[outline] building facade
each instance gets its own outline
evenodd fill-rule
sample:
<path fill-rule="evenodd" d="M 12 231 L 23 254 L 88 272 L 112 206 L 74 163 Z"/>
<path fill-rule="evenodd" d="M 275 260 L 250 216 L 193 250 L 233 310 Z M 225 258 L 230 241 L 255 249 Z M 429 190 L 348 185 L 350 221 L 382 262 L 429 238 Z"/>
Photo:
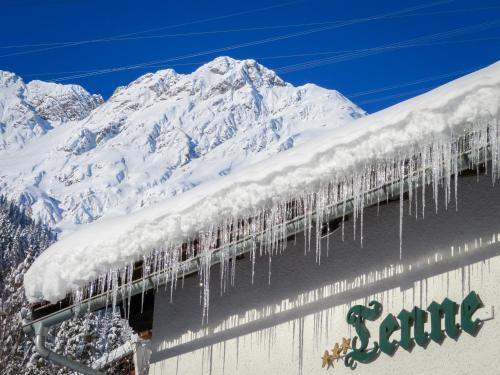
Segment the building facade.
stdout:
<path fill-rule="evenodd" d="M 348 215 L 330 235 L 322 238 L 322 255 L 320 265 L 316 262 L 314 254 L 305 254 L 304 235 L 300 233 L 289 238 L 286 250 L 270 260 L 266 257 L 257 258 L 253 285 L 251 263 L 248 256 L 237 261 L 234 284 L 221 293 L 221 277 L 217 266 L 212 267 L 208 323 L 202 324 L 200 301 L 200 281 L 198 277 L 189 277 L 171 294 L 169 289 L 157 291 L 155 299 L 150 375 L 179 374 L 301 374 L 352 373 L 342 359 L 325 358 L 325 350 L 330 357 L 337 342 L 342 348 L 342 338 L 352 340 L 358 334 L 353 325 L 347 322 L 348 311 L 356 305 L 368 306 L 371 301 L 380 302 L 382 310 L 380 317 L 365 322 L 371 335 L 367 351 L 373 349 L 374 342 L 380 342 L 380 324 L 389 313 L 396 317 L 404 309 L 410 313 L 415 306 L 426 312 L 425 332 L 432 333 L 430 304 L 434 302 L 441 304 L 446 297 L 456 303 L 456 323 L 461 324 L 460 305 L 471 292 L 477 293 L 484 306 L 474 311 L 472 320 L 481 319 L 479 330 L 473 336 L 460 328 L 456 338 L 447 337 L 445 317 L 440 318 L 445 337 L 440 344 L 429 337 L 427 346 L 414 343 L 412 350 L 406 350 L 397 342 L 392 356 L 379 350 L 368 363 L 358 362 L 354 369 L 356 374 L 393 374 L 410 373 L 457 374 L 498 374 L 498 335 L 500 324 L 494 313 L 500 309 L 500 186 L 492 184 L 491 176 L 466 173 L 458 179 L 458 208 L 453 203 L 445 210 L 444 203 L 435 208 L 431 191 L 427 191 L 425 218 L 420 209 L 410 214 L 408 200 L 404 206 L 402 254 L 400 260 L 399 228 L 400 200 L 379 203 L 364 210 L 364 246 L 360 246 L 359 229 L 355 240 L 353 222 Z M 400 327 L 394 330 L 389 341 L 402 342 L 402 320 L 396 319 Z M 413 339 L 417 329 L 413 324 L 410 333 Z"/>

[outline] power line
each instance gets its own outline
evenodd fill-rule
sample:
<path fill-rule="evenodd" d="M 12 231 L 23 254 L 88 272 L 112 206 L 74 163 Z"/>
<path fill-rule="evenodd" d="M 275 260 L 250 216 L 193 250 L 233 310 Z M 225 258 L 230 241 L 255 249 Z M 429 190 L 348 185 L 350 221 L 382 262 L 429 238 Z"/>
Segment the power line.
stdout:
<path fill-rule="evenodd" d="M 493 20 L 495 21 L 485 22 L 475 25 L 458 28 L 443 32 L 428 35 L 415 38 L 400 42 L 388 44 L 371 48 L 357 50 L 336 56 L 327 58 L 312 60 L 307 62 L 288 65 L 276 69 L 277 72 L 282 73 L 289 73 L 302 70 L 350 60 L 357 58 L 364 57 L 405 48 L 428 45 L 431 42 L 449 38 L 458 35 L 481 31 L 491 28 L 498 27 L 500 24 L 499 20 Z"/>
<path fill-rule="evenodd" d="M 325 25 L 343 22 L 342 21 L 329 21 L 289 24 L 277 25 L 272 25 L 258 26 L 243 28 L 212 30 L 158 35 L 152 35 L 133 37 L 122 37 L 118 36 L 76 41 L 56 42 L 37 43 L 13 45 L 0 46 L 0 49 L 10 49 L 34 47 L 61 46 L 68 46 L 75 45 L 82 43 L 113 42 L 122 41 L 176 37 L 194 36 L 229 33 L 240 32 L 255 31 L 270 30 L 284 28 Z M 480 11 L 485 10 L 500 9 L 500 6 L 491 6 L 489 7 L 483 7 L 467 8 L 430 12 L 397 15 L 385 17 L 386 18 L 413 17 L 420 16 L 437 15 L 464 12 Z M 174 28 L 176 25 L 172 25 Z"/>
<path fill-rule="evenodd" d="M 163 64 L 169 62 L 181 60 L 223 52 L 277 41 L 293 38 L 332 29 L 377 19 L 383 18 L 397 14 L 406 13 L 415 10 L 447 3 L 454 0 L 445 0 L 412 7 L 397 11 L 368 17 L 359 18 L 351 20 L 340 22 L 334 25 L 327 26 L 267 38 L 228 46 L 205 51 L 197 52 L 170 58 L 152 61 L 130 65 L 112 68 L 97 70 L 93 72 L 68 76 L 55 79 L 55 81 L 63 81 L 67 80 L 111 73 L 121 71 L 137 69 L 153 65 Z"/>
<path fill-rule="evenodd" d="M 282 55 L 272 55 L 252 57 L 252 59 L 259 61 L 277 59 L 283 59 L 297 57 L 331 55 L 336 55 L 344 53 L 364 51 L 368 49 L 352 49 L 350 50 L 322 51 L 315 52 L 301 53 Z M 428 43 L 409 46 L 408 48 L 413 47 L 422 47 L 465 43 L 485 41 L 500 40 L 500 36 L 492 37 L 476 38 L 460 40 L 445 41 Z M 67 74 L 87 73 L 96 71 L 94 70 L 80 70 L 68 71 L 50 72 L 28 73 L 21 74 L 22 77 L 43 76 L 53 76 Z M 200 66 L 209 62 L 206 59 L 205 61 L 201 61 L 186 63 L 165 64 L 159 65 L 150 65 L 143 68 L 146 69 L 151 68 L 160 69 L 164 69 L 183 66 Z"/>
<path fill-rule="evenodd" d="M 342 22 L 337 20 L 338 21 L 329 21 L 291 24 L 276 25 L 258 26 L 243 28 L 228 29 L 210 30 L 190 32 L 157 35 L 153 35 L 107 39 L 98 39 L 82 41 L 62 42 L 55 42 L 32 44 L 1 46 L 0 49 L 9 49 L 31 47 L 70 45 L 77 43 L 90 42 L 108 42 L 125 41 L 146 39 L 150 39 L 174 37 L 197 36 L 216 34 L 239 32 L 271 30 L 276 29 L 298 27 L 327 25 Z"/>
<path fill-rule="evenodd" d="M 390 90 L 396 88 L 400 88 L 417 84 L 450 77 L 456 77 L 473 72 L 484 67 L 485 66 L 476 66 L 476 67 L 444 74 L 428 77 L 416 80 L 379 88 L 356 93 L 352 95 L 347 95 L 347 97 L 352 98 L 356 96 L 361 96 Z M 355 102 L 360 105 L 373 103 L 398 98 L 403 96 L 420 94 L 436 88 L 439 86 L 433 85 L 411 90 L 409 90 L 380 97 L 380 96 L 370 99 Z"/>
<path fill-rule="evenodd" d="M 81 70 L 67 71 L 51 72 L 33 73 L 21 74 L 22 77 L 39 76 L 51 76 L 65 74 L 88 73 L 93 72 L 96 70 L 94 69 L 90 70 Z M 183 66 L 197 66 L 202 65 L 206 63 L 206 61 L 201 62 L 183 63 L 165 65 L 151 66 L 148 67 L 159 68 L 165 68 Z"/>
<path fill-rule="evenodd" d="M 129 33 L 116 35 L 102 38 L 93 39 L 70 42 L 42 43 L 38 45 L 46 47 L 38 49 L 13 53 L 0 56 L 1 57 L 7 57 L 34 53 L 68 47 L 100 42 L 107 42 L 117 40 L 120 38 L 124 38 L 156 31 L 171 29 L 196 24 L 209 22 L 258 12 L 287 6 L 307 1 L 305 0 L 297 0 L 289 2 L 255 9 L 253 9 L 214 17 L 171 25 Z"/>
<path fill-rule="evenodd" d="M 418 95 L 433 89 L 437 87 L 435 86 L 428 86 L 423 88 L 422 88 L 403 92 L 395 94 L 389 95 L 383 97 L 379 97 L 362 101 L 356 103 L 356 104 L 361 105 L 373 103 L 381 101 L 393 99 L 409 95 Z"/>
<path fill-rule="evenodd" d="M 479 67 L 474 67 L 476 68 L 472 68 L 453 72 L 434 76 L 426 77 L 416 80 L 409 81 L 377 88 L 375 89 L 367 90 L 351 94 L 345 95 L 349 98 L 354 98 L 392 90 L 428 82 L 446 78 L 459 76 L 465 74 L 467 74 L 479 69 Z"/>
<path fill-rule="evenodd" d="M 67 47 L 77 46 L 100 42 L 111 42 L 131 40 L 135 40 L 145 38 L 155 38 L 171 36 L 190 35 L 203 35 L 204 32 L 197 33 L 171 34 L 160 36 L 156 36 L 134 37 L 133 35 L 148 32 L 159 29 L 157 28 L 134 33 L 124 34 L 118 36 L 105 38 L 77 41 L 73 42 L 57 43 L 54 45 L 50 43 L 45 43 L 48 47 L 25 51 L 16 52 L 0 55 L 0 58 L 29 54 Z M 262 30 L 269 29 L 273 29 L 291 27 L 295 27 L 307 25 L 332 25 L 332 28 L 340 27 L 362 22 L 372 21 L 372 20 L 395 17 L 416 10 L 435 6 L 456 1 L 454 0 L 442 0 L 437 2 L 425 5 L 412 7 L 406 10 L 389 13 L 385 15 L 359 18 L 343 21 L 336 21 L 313 23 L 308 24 L 306 23 L 302 24 L 275 26 L 269 26 L 261 27 Z M 233 32 L 245 30 L 246 29 L 233 29 Z M 211 33 L 217 33 L 224 32 L 224 30 L 219 30 Z M 260 10 L 269 8 L 270 7 L 258 9 Z M 176 27 L 183 24 L 171 26 Z M 293 2 L 294 3 L 300 2 L 304 0 Z M 252 28 L 248 28 L 247 31 Z"/>

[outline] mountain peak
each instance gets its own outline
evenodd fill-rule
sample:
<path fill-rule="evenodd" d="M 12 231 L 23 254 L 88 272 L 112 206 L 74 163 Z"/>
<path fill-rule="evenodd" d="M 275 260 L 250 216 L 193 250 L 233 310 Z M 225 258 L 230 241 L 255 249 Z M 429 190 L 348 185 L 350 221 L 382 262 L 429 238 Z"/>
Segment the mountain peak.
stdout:
<path fill-rule="evenodd" d="M 258 65 L 256 61 L 252 59 L 248 59 L 242 60 L 235 59 L 228 56 L 220 56 L 205 64 L 201 66 L 198 70 L 208 70 L 216 74 L 223 75 L 227 73 L 232 70 L 239 70 L 246 67 L 252 67 Z"/>
<path fill-rule="evenodd" d="M 12 197 L 31 207 L 35 217 L 65 228 L 82 223 L 91 222 L 105 216 L 131 212 L 187 190 L 204 182 L 230 173 L 235 170 L 296 146 L 330 128 L 344 124 L 365 114 L 363 110 L 335 91 L 312 85 L 296 87 L 284 81 L 273 71 L 251 59 L 239 60 L 224 56 L 210 61 L 189 74 L 180 74 L 170 68 L 143 75 L 126 86 L 117 89 L 110 99 L 99 105 L 86 116 L 67 116 L 75 110 L 77 115 L 82 108 L 74 105 L 73 98 L 87 109 L 92 108 L 91 96 L 78 85 L 59 85 L 36 81 L 28 83 L 28 99 L 33 110 L 48 121 L 50 136 L 33 145 L 33 152 L 23 153 L 22 167 L 3 168 L 0 178 L 0 188 L 11 192 Z M 60 126 L 59 119 L 64 122 L 74 118 L 78 120 L 67 126 Z"/>
<path fill-rule="evenodd" d="M 15 86 L 16 86 L 17 89 L 23 89 L 25 85 L 21 77 L 14 73 L 13 72 L 0 70 L 0 89 L 4 89 L 11 88 Z"/>
<path fill-rule="evenodd" d="M 22 78 L 14 73 L 6 71 L 0 71 L 0 151 L 7 150 L 13 151 L 23 148 L 34 139 L 38 138 L 55 128 L 56 124 L 72 120 L 80 120 L 88 116 L 91 111 L 104 102 L 100 95 L 90 95 L 83 87 L 76 85 L 65 85 L 40 81 L 32 81 L 27 84 L 23 82 Z"/>
<path fill-rule="evenodd" d="M 217 80 L 216 76 L 225 77 L 221 79 L 234 79 L 241 78 L 249 84 L 257 86 L 283 86 L 287 84 L 273 71 L 260 64 L 256 61 L 252 59 L 239 60 L 226 56 L 222 56 L 216 58 L 197 69 L 193 74 L 198 76 L 209 75 L 212 80 Z"/>
<path fill-rule="evenodd" d="M 88 116 L 91 111 L 104 102 L 101 95 L 92 95 L 81 86 L 73 84 L 63 84 L 34 80 L 27 83 L 27 99 L 35 108 L 40 116 L 45 119 L 53 121 L 65 121 L 80 120 Z"/>
<path fill-rule="evenodd" d="M 201 66 L 192 73 L 181 74 L 172 69 L 159 70 L 153 73 L 147 73 L 139 77 L 126 86 L 117 88 L 108 102 L 119 103 L 122 108 L 130 108 L 135 111 L 142 106 L 148 106 L 160 99 L 165 100 L 172 97 L 201 95 L 202 100 L 230 92 L 235 92 L 245 87 L 251 90 L 265 87 L 269 88 L 288 85 L 271 70 L 251 59 L 239 60 L 224 56 L 215 58 L 215 59 Z"/>

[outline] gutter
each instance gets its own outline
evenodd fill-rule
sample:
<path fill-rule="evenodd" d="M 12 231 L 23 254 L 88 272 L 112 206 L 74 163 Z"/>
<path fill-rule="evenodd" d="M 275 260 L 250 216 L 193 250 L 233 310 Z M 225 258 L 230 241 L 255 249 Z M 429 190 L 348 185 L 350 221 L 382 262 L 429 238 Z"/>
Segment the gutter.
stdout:
<path fill-rule="evenodd" d="M 22 329 L 26 334 L 35 334 L 35 348 L 38 354 L 50 362 L 66 367 L 85 375 L 104 375 L 103 373 L 89 367 L 52 351 L 46 347 L 46 338 L 50 328 L 63 322 L 83 315 L 88 312 L 99 310 L 104 308 L 108 305 L 110 301 L 107 295 L 101 295 L 90 299 L 78 305 L 74 305 L 53 313 L 31 322 L 24 322 Z M 143 279 L 134 283 L 131 288 L 131 296 L 153 288 L 154 284 L 148 279 Z M 119 296 L 118 302 L 122 299 Z"/>
<path fill-rule="evenodd" d="M 111 303 L 110 291 L 89 298 L 75 305 L 70 306 L 30 322 L 26 321 L 23 325 L 23 331 L 28 334 L 34 333 L 36 337 L 35 346 L 37 352 L 49 361 L 87 375 L 104 375 L 104 374 L 75 361 L 51 351 L 45 345 L 45 341 L 49 328 L 62 322 L 82 315 L 87 312 L 96 311 L 104 308 Z M 122 295 L 134 296 L 159 287 L 166 283 L 165 278 L 160 276 L 166 271 L 162 270 L 139 279 L 129 284 L 122 285 L 118 288 L 125 288 L 126 293 L 122 293 L 119 289 L 116 294 L 116 303 L 122 302 Z M 394 198 L 403 194 L 409 190 L 408 177 L 407 175 L 401 189 L 395 180 L 383 186 L 367 192 L 365 198 L 365 208 L 383 201 L 388 197 Z M 256 235 L 239 240 L 215 250 L 212 256 L 212 266 L 221 263 L 221 250 L 230 247 L 234 248 L 234 257 L 250 252 L 252 242 L 256 240 L 265 242 L 267 230 Z M 285 223 L 288 235 L 291 236 L 303 230 L 305 225 L 305 216 L 298 216 Z M 469 156 L 472 151 L 467 151 L 458 157 L 458 173 L 469 169 L 473 166 Z M 182 277 L 198 272 L 200 268 L 200 256 L 191 258 Z M 354 204 L 354 199 L 352 198 L 345 202 L 345 213 L 342 213 L 342 203 L 337 205 L 339 214 L 335 217 L 330 217 L 331 220 L 341 218 L 343 214 L 349 214 L 353 212 Z M 483 149 L 478 159 L 486 163 L 491 159 L 491 153 Z M 431 172 L 429 167 L 427 173 Z M 414 171 L 415 174 L 421 171 Z"/>

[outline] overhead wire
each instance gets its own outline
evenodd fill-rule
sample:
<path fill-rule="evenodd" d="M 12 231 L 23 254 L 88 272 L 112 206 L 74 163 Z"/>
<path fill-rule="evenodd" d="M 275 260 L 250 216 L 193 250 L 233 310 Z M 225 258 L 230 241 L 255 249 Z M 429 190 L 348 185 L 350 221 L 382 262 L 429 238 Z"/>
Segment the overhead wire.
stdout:
<path fill-rule="evenodd" d="M 323 51 L 282 55 L 272 55 L 251 57 L 253 59 L 259 61 L 277 59 L 283 59 L 297 57 L 331 55 L 337 55 L 342 53 L 355 52 L 367 49 L 351 49 L 349 50 Z M 495 37 L 474 38 L 470 39 L 458 40 L 441 41 L 426 43 L 421 43 L 417 45 L 413 45 L 408 47 L 423 47 L 465 43 L 485 41 L 500 40 L 500 36 L 493 36 Z M 35 76 L 39 77 L 44 76 L 50 76 L 54 77 L 58 75 L 84 73 L 94 72 L 95 69 L 91 70 L 80 70 L 70 71 L 48 72 L 28 73 L 20 74 L 24 77 L 31 77 Z M 200 61 L 185 63 L 163 64 L 144 67 L 144 69 L 148 69 L 152 68 L 157 69 L 164 69 L 185 66 L 200 66 L 209 62 L 208 59 L 204 61 Z"/>
<path fill-rule="evenodd" d="M 372 89 L 349 94 L 344 95 L 349 98 L 355 98 L 369 95 L 392 90 L 419 84 L 452 77 L 456 77 L 461 75 L 470 73 L 480 68 L 475 66 L 475 68 L 471 68 L 438 75 L 431 76 L 422 78 L 415 80 L 394 84 Z"/>
<path fill-rule="evenodd" d="M 190 21 L 182 23 L 160 27 L 134 32 L 116 35 L 107 37 L 69 42 L 41 43 L 37 46 L 44 46 L 44 48 L 34 49 L 36 50 L 23 51 L 2 55 L 0 57 L 7 57 L 28 54 L 46 51 L 68 47 L 101 42 L 107 42 L 117 40 L 120 38 L 124 38 L 147 33 L 152 32 L 169 29 L 196 24 L 208 22 L 244 15 L 282 7 L 303 2 L 307 0 L 295 0 L 289 2 L 238 12 L 225 15 L 217 16 L 199 20 Z M 36 43 L 31 45 L 36 46 Z"/>
<path fill-rule="evenodd" d="M 325 26 L 325 29 L 320 28 L 311 30 L 305 33 L 321 32 L 322 31 L 368 21 L 385 18 L 410 12 L 416 10 L 431 7 L 448 3 L 455 1 L 456 0 L 442 0 L 435 2 L 416 6 L 390 13 L 368 17 L 357 18 L 344 21 L 336 21 L 331 23 L 330 26 Z M 16 52 L 0 55 L 1 58 L 16 56 L 51 50 L 66 46 L 70 46 L 81 45 L 101 41 L 114 41 L 119 40 L 118 36 L 116 37 L 106 38 L 83 41 L 68 43 L 64 45 L 60 45 L 32 50 Z M 143 32 L 135 32 L 137 33 L 122 34 L 122 37 L 125 36 L 135 35 Z M 143 31 L 144 33 L 156 29 L 152 29 L 145 31 Z"/>
<path fill-rule="evenodd" d="M 238 32 L 259 31 L 286 28 L 310 26 L 317 26 L 335 24 L 341 22 L 337 20 L 338 21 L 328 21 L 304 23 L 293 24 L 275 25 L 259 26 L 243 28 L 231 29 L 209 30 L 193 32 L 177 33 L 173 34 L 151 35 L 134 37 L 118 38 L 110 40 L 114 42 L 119 41 L 124 41 L 148 39 L 155 39 L 175 37 L 198 36 L 217 34 L 231 33 Z M 469 8 L 468 9 L 454 10 L 435 12 L 416 13 L 408 14 L 400 14 L 384 17 L 385 18 L 413 17 L 418 16 L 437 15 L 442 14 L 455 13 L 460 11 L 469 12 L 476 10 L 496 9 L 500 9 L 500 5 L 495 7 Z"/>
<path fill-rule="evenodd" d="M 485 66 L 476 66 L 471 68 L 461 70 L 422 78 L 421 79 L 404 82 L 385 86 L 369 90 L 362 91 L 355 93 L 346 95 L 346 97 L 352 99 L 357 97 L 364 96 L 391 90 L 434 81 L 452 77 L 457 77 L 474 72 L 484 67 Z M 398 98 L 404 96 L 420 94 L 426 92 L 435 88 L 443 84 L 441 83 L 438 85 L 427 86 L 419 88 L 396 93 L 384 96 L 378 96 L 374 98 L 361 100 L 355 102 L 360 105 L 373 103 Z"/>
<path fill-rule="evenodd" d="M 131 70 L 169 62 L 181 60 L 223 52 L 231 50 L 240 49 L 245 47 L 258 45 L 297 37 L 332 29 L 367 21 L 386 17 L 390 15 L 408 12 L 419 9 L 435 6 L 439 4 L 448 3 L 454 0 L 446 0 L 416 6 L 397 11 L 382 14 L 368 17 L 359 18 L 351 20 L 339 22 L 338 24 L 311 29 L 267 38 L 248 42 L 231 45 L 214 49 L 192 53 L 174 57 L 135 64 L 112 68 L 103 69 L 88 73 L 72 75 L 55 79 L 55 81 L 61 81 L 111 73 L 119 71 Z"/>
<path fill-rule="evenodd" d="M 428 86 L 423 88 L 412 90 L 407 91 L 394 94 L 381 97 L 378 97 L 371 99 L 364 100 L 356 102 L 356 104 L 361 105 L 369 104 L 382 101 L 399 98 L 405 96 L 412 95 L 412 96 L 421 94 L 428 91 L 433 89 L 437 87 L 435 86 Z"/>
<path fill-rule="evenodd" d="M 295 57 L 317 56 L 326 55 L 337 55 L 345 53 L 364 51 L 368 49 L 351 49 L 347 50 L 323 51 L 282 55 L 258 56 L 250 58 L 259 61 L 277 59 L 283 59 Z M 500 36 L 493 36 L 495 37 L 474 38 L 470 39 L 458 40 L 440 41 L 410 45 L 407 47 L 421 47 L 445 45 L 485 41 L 500 40 Z M 145 68 L 154 68 L 163 69 L 171 67 L 184 66 L 199 66 L 207 63 L 210 61 L 199 61 L 197 62 L 178 64 L 151 65 Z M 273 69 L 280 69 L 278 68 L 270 68 Z"/>
<path fill-rule="evenodd" d="M 125 37 L 121 38 L 105 39 L 97 39 L 82 41 L 62 42 L 58 42 L 34 44 L 16 45 L 0 46 L 0 49 L 9 49 L 29 47 L 36 47 L 58 45 L 69 45 L 83 42 L 87 43 L 98 42 L 109 42 L 147 39 L 164 38 L 173 37 L 196 36 L 229 33 L 239 32 L 271 30 L 276 29 L 297 27 L 326 25 L 338 23 L 342 21 L 337 20 L 335 21 L 328 21 L 290 24 L 258 26 L 243 28 L 224 29 L 199 31 L 168 34 Z"/>
<path fill-rule="evenodd" d="M 48 72 L 32 73 L 20 74 L 24 77 L 39 76 L 54 76 L 63 74 L 67 74 L 86 73 L 93 72 L 96 70 L 94 69 L 88 69 L 86 70 L 63 71 L 55 72 Z M 157 68 L 164 68 L 184 66 L 198 66 L 206 63 L 206 61 L 202 61 L 200 62 L 180 63 L 165 65 L 150 66 L 150 67 Z"/>
<path fill-rule="evenodd" d="M 462 27 L 443 32 L 426 35 L 399 42 L 387 44 L 375 47 L 356 50 L 332 57 L 313 60 L 307 62 L 294 64 L 276 68 L 276 72 L 283 74 L 331 64 L 351 60 L 355 58 L 359 58 L 396 50 L 406 48 L 425 45 L 430 42 L 437 41 L 455 36 L 481 31 L 500 26 L 500 20 L 494 20 L 480 23 L 475 25 Z"/>
<path fill-rule="evenodd" d="M 79 43 L 110 42 L 136 40 L 174 37 L 193 36 L 217 34 L 238 32 L 257 31 L 270 30 L 284 28 L 325 25 L 340 22 L 339 20 L 333 21 L 329 21 L 274 25 L 257 26 L 244 28 L 209 30 L 169 34 L 153 35 L 148 35 L 125 37 L 117 36 L 75 41 L 38 43 L 11 45 L 0 46 L 0 49 L 9 49 L 33 47 L 40 47 L 66 45 L 75 45 Z M 480 7 L 456 9 L 439 11 L 396 15 L 385 17 L 388 18 L 409 17 L 435 15 L 486 10 L 500 9 L 500 6 L 492 6 L 488 7 Z M 150 32 L 150 30 L 146 30 L 143 32 Z M 180 25 L 171 25 L 174 27 Z"/>

